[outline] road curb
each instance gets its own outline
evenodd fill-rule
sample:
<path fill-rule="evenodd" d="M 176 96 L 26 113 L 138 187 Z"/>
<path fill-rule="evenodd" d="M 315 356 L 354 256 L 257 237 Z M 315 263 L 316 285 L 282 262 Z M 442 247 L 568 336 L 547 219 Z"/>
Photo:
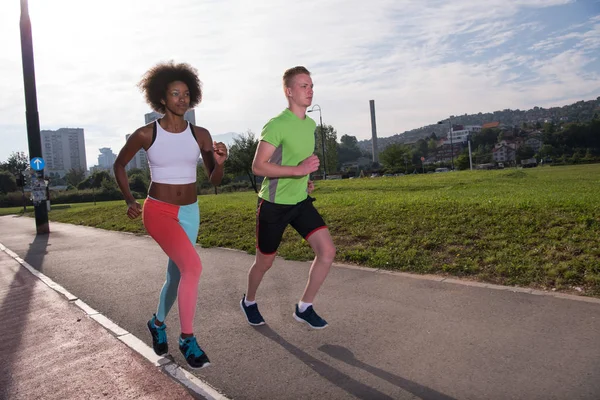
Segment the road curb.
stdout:
<path fill-rule="evenodd" d="M 139 354 L 171 378 L 197 395 L 209 400 L 230 400 L 208 384 L 179 366 L 177 363 L 168 358 L 156 355 L 151 347 L 146 344 L 141 340 L 127 331 L 99 312 L 88 305 L 63 287 L 41 272 L 36 269 L 0 242 L 0 251 L 2 251 L 19 263 L 42 282 L 55 291 L 65 297 L 68 301 L 76 306 L 92 319 L 98 323 L 114 336 L 134 351 Z"/>

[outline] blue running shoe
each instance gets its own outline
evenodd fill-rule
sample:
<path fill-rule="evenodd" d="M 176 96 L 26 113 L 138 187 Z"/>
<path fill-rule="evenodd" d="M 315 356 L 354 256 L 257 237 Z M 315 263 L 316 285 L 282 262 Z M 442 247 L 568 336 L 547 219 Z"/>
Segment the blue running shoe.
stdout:
<path fill-rule="evenodd" d="M 209 366 L 210 362 L 207 356 L 197 343 L 196 338 L 193 336 L 185 339 L 179 338 L 179 348 L 181 352 L 185 358 L 189 366 L 194 369 L 200 369 Z"/>
<path fill-rule="evenodd" d="M 241 308 L 244 313 L 249 324 L 253 326 L 257 326 L 264 325 L 265 321 L 259 311 L 256 303 L 252 305 L 248 306 L 245 305 L 245 298 L 246 300 L 245 293 L 240 303 Z"/>
<path fill-rule="evenodd" d="M 152 318 L 148 321 L 147 325 L 152 337 L 152 342 L 154 351 L 158 356 L 163 355 L 168 353 L 168 345 L 166 331 L 166 324 L 161 325 L 160 327 L 155 325 L 156 317 L 155 313 Z"/>
<path fill-rule="evenodd" d="M 297 321 L 307 323 L 311 327 L 315 329 L 322 329 L 328 326 L 327 322 L 318 315 L 314 310 L 312 306 L 309 306 L 303 313 L 299 312 L 298 304 L 296 304 L 295 312 L 294 312 L 293 316 Z"/>

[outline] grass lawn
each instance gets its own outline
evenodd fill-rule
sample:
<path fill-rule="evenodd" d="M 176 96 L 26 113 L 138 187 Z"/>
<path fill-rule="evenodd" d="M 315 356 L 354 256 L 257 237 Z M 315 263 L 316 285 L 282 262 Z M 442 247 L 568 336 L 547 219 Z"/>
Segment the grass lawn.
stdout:
<path fill-rule="evenodd" d="M 486 171 L 471 171 L 384 178 L 371 178 L 318 182 L 313 195 L 317 200 L 315 204 L 328 224 L 337 248 L 337 261 L 373 267 L 421 273 L 436 273 L 467 277 L 495 283 L 582 292 L 589 295 L 600 296 L 600 164 L 591 165 Z M 198 241 L 204 247 L 216 246 L 234 248 L 254 253 L 254 240 L 256 196 L 253 192 L 200 196 L 201 226 Z M 70 208 L 54 209 L 50 214 L 51 220 L 138 233 L 145 233 L 141 220 L 131 221 L 126 218 L 124 201 L 93 204 L 73 204 Z M 306 260 L 312 258 L 312 251 L 291 227 L 287 229 L 279 255 L 289 259 Z"/>

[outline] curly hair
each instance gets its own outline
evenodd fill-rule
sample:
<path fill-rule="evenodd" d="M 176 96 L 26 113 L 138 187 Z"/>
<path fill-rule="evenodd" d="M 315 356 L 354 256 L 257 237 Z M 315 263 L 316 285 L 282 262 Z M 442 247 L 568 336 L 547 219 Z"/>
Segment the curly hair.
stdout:
<path fill-rule="evenodd" d="M 188 87 L 190 94 L 190 108 L 193 108 L 202 101 L 202 83 L 198 77 L 197 70 L 188 64 L 184 63 L 176 64 L 172 61 L 157 64 L 145 73 L 138 85 L 141 91 L 144 92 L 146 102 L 150 105 L 153 110 L 164 114 L 166 110 L 161 101 L 165 99 L 167 89 L 169 84 L 176 81 L 184 82 Z"/>

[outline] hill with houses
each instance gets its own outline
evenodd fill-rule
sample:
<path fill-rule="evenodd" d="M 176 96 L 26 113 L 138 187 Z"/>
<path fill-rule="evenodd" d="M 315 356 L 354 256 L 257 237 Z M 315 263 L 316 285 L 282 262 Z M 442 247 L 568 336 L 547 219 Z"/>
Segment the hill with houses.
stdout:
<path fill-rule="evenodd" d="M 495 123 L 507 127 L 521 127 L 525 124 L 533 128 L 540 128 L 544 123 L 553 122 L 557 123 L 582 122 L 590 121 L 596 115 L 600 115 L 600 96 L 594 100 L 582 101 L 560 107 L 543 108 L 537 106 L 528 110 L 514 110 L 508 109 L 486 113 L 470 114 L 451 116 L 453 125 L 472 126 L 479 126 L 486 127 L 486 124 Z M 445 137 L 448 132 L 448 118 L 441 124 L 436 123 L 387 137 L 378 137 L 378 148 L 380 152 L 391 144 L 398 143 L 411 144 L 422 138 L 428 138 L 433 132 L 438 137 Z M 359 140 L 358 145 L 362 150 L 370 152 L 372 148 L 372 140 Z"/>

